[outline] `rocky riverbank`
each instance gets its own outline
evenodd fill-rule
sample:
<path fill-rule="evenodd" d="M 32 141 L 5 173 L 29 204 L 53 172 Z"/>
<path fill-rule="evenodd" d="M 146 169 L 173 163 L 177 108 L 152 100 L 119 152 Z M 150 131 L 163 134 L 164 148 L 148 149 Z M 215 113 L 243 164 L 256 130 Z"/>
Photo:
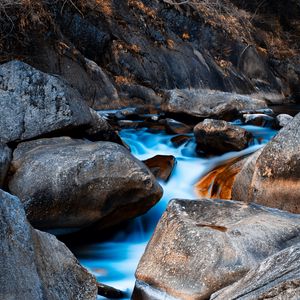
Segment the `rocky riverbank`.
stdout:
<path fill-rule="evenodd" d="M 289 0 L 285 6 L 293 10 L 289 17 L 279 1 L 261 3 L 259 7 L 239 1 L 220 1 L 220 8 L 205 1 L 186 1 L 178 3 L 171 1 L 14 1 L 5 0 L 0 6 L 1 23 L 0 54 L 0 243 L 1 253 L 0 298 L 5 300 L 34 299 L 96 299 L 98 293 L 108 297 L 127 297 L 124 293 L 101 284 L 81 265 L 67 247 L 46 231 L 56 234 L 93 231 L 100 235 L 110 232 L 111 228 L 145 213 L 159 202 L 163 193 L 161 185 L 171 179 L 176 168 L 176 157 L 161 155 L 142 161 L 133 156 L 117 131 L 127 128 L 146 128 L 152 132 L 165 132 L 173 135 L 171 142 L 175 149 L 189 142 L 196 143 L 189 155 L 206 158 L 234 151 L 242 151 L 260 141 L 243 125 L 266 126 L 280 131 L 266 146 L 248 157 L 239 157 L 223 164 L 199 179 L 196 188 L 200 197 L 196 200 L 173 199 L 161 218 L 136 271 L 137 282 L 133 299 L 161 299 L 166 296 L 183 299 L 298 299 L 300 287 L 299 267 L 300 197 L 300 114 L 293 116 L 273 112 L 272 105 L 296 103 L 299 99 L 299 50 L 297 46 L 300 8 L 297 1 Z M 280 11 L 278 18 L 271 20 Z"/>

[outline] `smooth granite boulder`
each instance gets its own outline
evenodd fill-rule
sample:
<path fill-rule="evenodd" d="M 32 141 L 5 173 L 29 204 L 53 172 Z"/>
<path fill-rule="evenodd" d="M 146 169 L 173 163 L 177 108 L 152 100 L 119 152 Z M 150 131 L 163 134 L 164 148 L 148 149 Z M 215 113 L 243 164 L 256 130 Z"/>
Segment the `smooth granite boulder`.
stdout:
<path fill-rule="evenodd" d="M 267 108 L 267 103 L 263 100 L 255 99 L 250 96 L 218 91 L 201 89 L 182 89 L 184 90 L 175 89 L 167 91 L 167 96 L 165 101 L 162 106 L 163 110 L 169 113 L 184 113 L 194 117 L 207 118 L 217 118 L 229 120 L 233 119 L 242 111 L 249 111 Z"/>
<path fill-rule="evenodd" d="M 200 200 L 172 200 L 157 226 L 155 231 L 139 263 L 136 273 L 137 280 L 166 293 L 178 299 L 189 300 L 193 299 L 201 300 L 208 299 L 211 294 L 235 282 L 244 276 L 250 270 L 268 257 L 290 246 L 299 241 L 300 223 L 300 216 L 254 204 L 247 204 L 240 202 L 221 200 L 198 199 Z M 141 283 L 137 283 L 138 290 Z"/>
<path fill-rule="evenodd" d="M 244 129 L 221 120 L 206 119 L 202 122 L 197 124 L 194 128 L 194 133 L 198 147 L 199 151 L 202 151 L 206 153 L 217 153 L 219 154 L 232 151 L 240 151 L 246 148 L 249 144 L 252 138 L 252 134 Z"/>
<path fill-rule="evenodd" d="M 80 228 L 97 222 L 99 228 L 107 227 L 144 213 L 161 198 L 162 190 L 149 170 L 144 164 L 132 156 L 128 150 L 122 146 L 109 142 L 93 142 L 81 140 L 76 140 L 66 137 L 44 139 L 21 143 L 14 152 L 11 170 L 12 175 L 9 184 L 9 190 L 20 198 L 24 206 L 29 220 L 35 227 L 44 229 L 73 228 Z"/>

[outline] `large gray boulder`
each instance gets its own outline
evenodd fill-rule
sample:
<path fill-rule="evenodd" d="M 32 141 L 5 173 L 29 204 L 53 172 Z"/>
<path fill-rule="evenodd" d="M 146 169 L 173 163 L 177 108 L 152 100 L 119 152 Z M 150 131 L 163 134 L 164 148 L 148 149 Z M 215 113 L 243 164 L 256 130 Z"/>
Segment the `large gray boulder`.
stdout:
<path fill-rule="evenodd" d="M 0 258 L 1 271 L 0 276 L 0 298 L 4 300 L 74 300 L 95 300 L 97 295 L 97 286 L 95 278 L 86 269 L 82 267 L 74 256 L 64 244 L 60 242 L 52 235 L 33 229 L 27 220 L 21 203 L 18 198 L 0 190 L 0 249 L 1 253 Z"/>
<path fill-rule="evenodd" d="M 252 134 L 244 129 L 240 127 L 231 124 L 225 121 L 221 120 L 205 119 L 204 121 L 197 124 L 194 128 L 194 133 L 197 144 L 200 151 L 211 153 L 223 153 L 233 151 L 240 151 L 246 148 L 249 144 L 252 138 Z"/>
<path fill-rule="evenodd" d="M 7 174 L 8 169 L 11 161 L 12 156 L 12 152 L 10 148 L 7 145 L 0 142 L 0 187 L 2 187 Z"/>
<path fill-rule="evenodd" d="M 29 220 L 36 228 L 65 228 L 79 228 L 97 222 L 99 228 L 107 227 L 144 213 L 160 199 L 162 194 L 162 189 L 146 166 L 131 155 L 127 149 L 117 144 L 109 142 L 94 142 L 73 139 L 66 137 L 44 139 L 21 143 L 14 152 L 11 168 L 12 175 L 9 184 L 9 190 L 20 198 L 23 203 Z"/>
<path fill-rule="evenodd" d="M 282 129 L 279 132 L 264 148 L 260 154 L 256 155 L 249 159 L 249 163 L 244 166 L 241 172 L 237 176 L 233 185 L 232 199 L 248 202 L 255 202 L 267 206 L 289 211 L 295 213 L 300 213 L 300 122 L 300 113 L 293 120 Z"/>
<path fill-rule="evenodd" d="M 300 244 L 297 244 L 281 251 L 269 257 L 257 266 L 250 270 L 244 277 L 234 284 L 219 291 L 212 295 L 210 299 L 213 300 L 234 299 L 245 300 L 268 299 L 287 300 L 295 300 L 300 299 Z"/>
<path fill-rule="evenodd" d="M 285 212 L 252 204 L 230 201 L 201 199 L 199 200 L 172 200 L 157 226 L 155 231 L 138 266 L 136 273 L 136 279 L 177 298 L 186 300 L 197 299 L 208 299 L 211 294 L 237 281 L 256 265 L 266 258 L 298 241 L 298 236 L 300 228 L 300 215 L 295 215 Z"/>
<path fill-rule="evenodd" d="M 20 61 L 12 61 L 0 66 L 0 105 L 1 109 L 0 128 L 0 142 L 5 142 L 20 141 L 36 137 L 45 134 L 89 124 L 91 120 L 91 115 L 88 106 L 82 99 L 79 93 L 66 84 L 62 79 L 43 73 Z"/>
<path fill-rule="evenodd" d="M 231 119 L 235 118 L 238 112 L 243 111 L 263 109 L 267 107 L 266 101 L 256 99 L 249 96 L 237 94 L 218 91 L 201 89 L 187 89 L 181 90 L 175 89 L 167 92 L 168 95 L 162 107 L 166 112 L 173 113 L 184 113 L 192 116 L 204 118 L 220 118 Z"/>

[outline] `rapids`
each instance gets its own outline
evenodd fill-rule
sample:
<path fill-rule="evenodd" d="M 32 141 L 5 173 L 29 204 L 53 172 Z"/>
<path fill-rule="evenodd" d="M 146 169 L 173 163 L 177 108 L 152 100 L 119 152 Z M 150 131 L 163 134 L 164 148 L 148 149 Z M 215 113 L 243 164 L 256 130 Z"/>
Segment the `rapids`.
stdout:
<path fill-rule="evenodd" d="M 159 219 L 166 207 L 170 199 L 177 198 L 193 199 L 197 198 L 194 188 L 195 183 L 204 175 L 209 171 L 229 159 L 249 154 L 260 148 L 265 144 L 275 135 L 276 131 L 267 128 L 252 126 L 241 126 L 254 134 L 255 140 L 247 149 L 239 152 L 232 152 L 209 158 L 202 158 L 197 155 L 195 150 L 196 145 L 193 139 L 176 149 L 170 141 L 175 135 L 170 135 L 163 133 L 152 133 L 146 129 L 125 129 L 120 132 L 122 139 L 130 146 L 132 154 L 142 161 L 156 155 L 172 155 L 176 157 L 177 163 L 168 183 L 160 182 L 164 190 L 164 194 L 159 203 L 146 214 L 132 221 L 130 228 L 119 232 L 110 240 L 105 242 L 81 246 L 72 250 L 79 259 L 81 263 L 91 271 L 97 278 L 100 282 L 128 292 L 130 296 L 135 282 L 134 273 L 138 263 Z"/>

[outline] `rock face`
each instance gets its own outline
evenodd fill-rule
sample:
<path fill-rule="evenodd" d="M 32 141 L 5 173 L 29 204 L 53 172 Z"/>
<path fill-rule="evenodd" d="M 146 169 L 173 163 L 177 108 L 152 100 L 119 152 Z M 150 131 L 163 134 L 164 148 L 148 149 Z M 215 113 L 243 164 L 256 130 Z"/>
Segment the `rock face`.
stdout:
<path fill-rule="evenodd" d="M 22 143 L 18 146 L 14 153 L 11 170 L 14 173 L 9 183 L 9 188 L 11 192 L 19 197 L 23 203 L 29 220 L 36 228 L 78 228 L 98 222 L 99 228 L 107 227 L 145 212 L 159 200 L 162 194 L 162 189 L 148 169 L 130 154 L 128 150 L 121 146 L 110 142 L 101 142 L 93 143 L 88 141 L 74 140 L 64 137 L 59 138 L 45 139 Z"/>
<path fill-rule="evenodd" d="M 230 120 L 235 118 L 239 111 L 250 110 L 254 110 L 266 108 L 267 106 L 265 101 L 252 98 L 250 96 L 207 90 L 196 90 L 172 90 L 168 91 L 168 96 L 162 107 L 166 112 L 173 113 L 184 113 L 192 116 L 204 118 L 208 118 L 212 117 L 226 119 Z"/>
<path fill-rule="evenodd" d="M 208 299 L 211 294 L 235 282 L 242 277 L 253 267 L 269 256 L 293 244 L 294 239 L 298 241 L 298 236 L 300 228 L 300 216 L 252 204 L 247 205 L 243 203 L 231 201 L 202 199 L 200 200 L 172 200 L 156 228 L 136 271 L 136 279 L 141 281 L 174 297 L 185 300 L 198 299 Z"/>
<path fill-rule="evenodd" d="M 43 43 L 36 45 L 40 47 L 36 57 L 38 58 L 33 61 L 34 66 L 49 74 L 56 74 L 62 77 L 71 85 L 79 91 L 81 95 L 90 107 L 97 109 L 103 109 L 106 107 L 118 107 L 120 103 L 118 92 L 111 81 L 99 65 L 98 65 L 93 61 L 86 58 L 76 49 L 70 45 L 58 41 L 54 46 L 52 41 L 48 44 L 45 45 L 43 39 Z"/>
<path fill-rule="evenodd" d="M 202 122 L 198 124 L 194 128 L 194 133 L 199 150 L 204 152 L 213 153 L 223 153 L 231 151 L 239 151 L 245 149 L 249 143 L 252 138 L 252 134 L 248 132 L 244 129 L 230 124 L 225 121 L 219 120 L 206 119 Z"/>
<path fill-rule="evenodd" d="M 1 188 L 3 184 L 6 177 L 6 176 L 12 156 L 12 152 L 11 149 L 4 144 L 2 143 L 0 143 L 0 186 Z"/>
<path fill-rule="evenodd" d="M 249 300 L 264 299 L 299 299 L 300 295 L 300 244 L 297 244 L 281 251 L 266 259 L 256 267 L 250 270 L 242 279 L 230 286 L 212 295 L 210 299 L 212 300 L 231 299 Z"/>
<path fill-rule="evenodd" d="M 0 142 L 8 142 L 25 140 L 45 134 L 61 130 L 64 130 L 88 124 L 92 120 L 88 106 L 83 101 L 80 95 L 59 78 L 45 74 L 24 63 L 17 61 L 13 61 L 0 66 L 0 104 L 1 108 L 0 129 Z"/>
<path fill-rule="evenodd" d="M 33 229 L 26 219 L 24 210 L 18 198 L 11 195 L 0 190 L 0 247 L 1 251 L 0 262 L 2 271 L 0 277 L 0 298 L 5 300 L 26 299 L 43 300 L 47 299 L 64 300 L 78 299 L 87 300 L 95 300 L 97 295 L 97 286 L 95 278 L 85 269 L 79 264 L 77 260 L 64 244 L 60 242 L 52 235 Z"/>
<path fill-rule="evenodd" d="M 300 213 L 300 201 L 299 203 L 300 192 L 300 113 L 294 119 L 279 132 L 264 148 L 260 155 L 253 157 L 251 163 L 245 165 L 240 174 L 238 174 L 233 185 L 232 195 L 233 199 L 248 202 L 254 202 L 271 207 L 274 207 L 296 213 Z"/>

